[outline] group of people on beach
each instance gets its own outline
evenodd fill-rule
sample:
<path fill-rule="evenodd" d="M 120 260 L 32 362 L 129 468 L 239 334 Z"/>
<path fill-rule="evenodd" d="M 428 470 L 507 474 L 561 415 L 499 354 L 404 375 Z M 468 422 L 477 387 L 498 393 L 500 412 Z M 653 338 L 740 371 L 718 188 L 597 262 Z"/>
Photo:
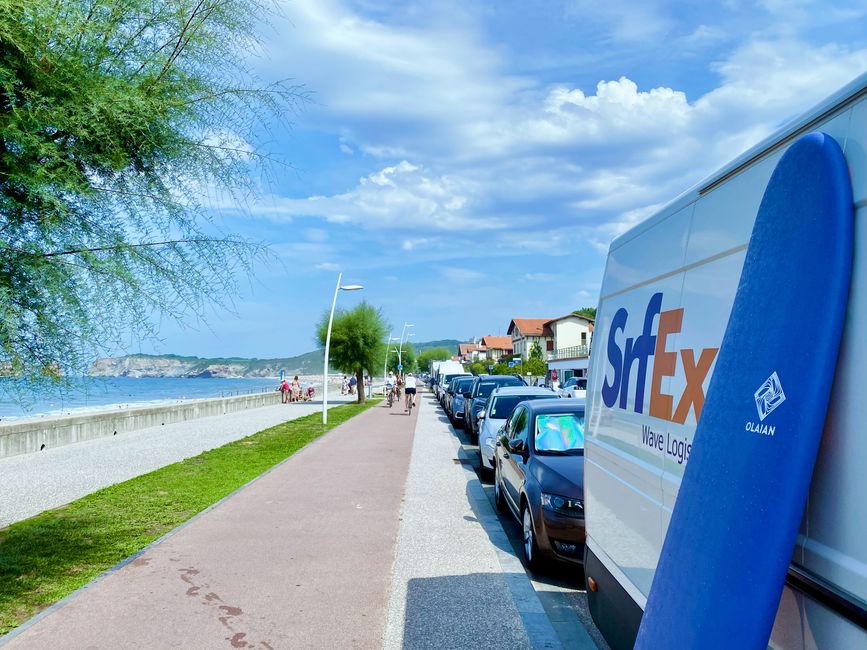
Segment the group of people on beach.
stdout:
<path fill-rule="evenodd" d="M 298 376 L 296 375 L 291 383 L 284 378 L 277 389 L 281 392 L 281 402 L 285 404 L 295 402 L 308 401 L 313 398 L 315 391 L 313 385 L 303 388 Z"/>

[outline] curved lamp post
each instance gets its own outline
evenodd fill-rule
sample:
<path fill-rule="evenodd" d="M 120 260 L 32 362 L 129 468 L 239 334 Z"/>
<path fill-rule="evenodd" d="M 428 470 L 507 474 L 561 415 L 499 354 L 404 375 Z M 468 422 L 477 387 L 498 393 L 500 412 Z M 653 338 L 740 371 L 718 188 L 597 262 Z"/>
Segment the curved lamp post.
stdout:
<path fill-rule="evenodd" d="M 400 345 L 398 349 L 398 355 L 399 359 L 398 364 L 402 366 L 402 347 L 404 343 L 408 340 L 407 329 L 415 326 L 414 324 L 405 322 L 401 336 Z M 398 372 L 401 372 L 400 368 Z"/>
<path fill-rule="evenodd" d="M 324 354 L 324 369 L 323 396 L 322 423 L 327 425 L 328 383 L 329 353 L 330 341 L 334 312 L 336 305 L 337 295 L 340 290 L 347 291 L 363 290 L 363 285 L 356 284 L 352 285 L 341 285 L 342 275 L 342 271 L 338 276 L 329 319 Z"/>
<path fill-rule="evenodd" d="M 387 381 L 387 377 L 386 373 L 387 371 L 388 355 L 390 351 L 390 344 L 395 341 L 399 341 L 399 337 L 395 337 L 390 334 L 387 342 L 387 346 L 384 363 L 383 370 L 384 386 Z"/>

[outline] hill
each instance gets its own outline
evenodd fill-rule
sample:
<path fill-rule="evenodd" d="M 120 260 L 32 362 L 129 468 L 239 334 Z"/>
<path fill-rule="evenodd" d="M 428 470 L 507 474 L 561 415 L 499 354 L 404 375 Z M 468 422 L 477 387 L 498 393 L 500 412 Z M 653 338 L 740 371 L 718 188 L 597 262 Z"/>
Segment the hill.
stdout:
<path fill-rule="evenodd" d="M 111 377 L 191 377 L 198 378 L 219 377 L 223 378 L 236 377 L 278 377 L 281 369 L 285 370 L 287 375 L 321 375 L 323 362 L 323 353 L 320 349 L 293 357 L 265 359 L 235 357 L 215 358 L 204 358 L 171 354 L 161 355 L 136 354 L 96 360 L 89 371 L 90 376 Z M 458 340 L 442 340 L 412 344 L 417 352 L 436 347 L 447 347 L 457 352 Z"/>

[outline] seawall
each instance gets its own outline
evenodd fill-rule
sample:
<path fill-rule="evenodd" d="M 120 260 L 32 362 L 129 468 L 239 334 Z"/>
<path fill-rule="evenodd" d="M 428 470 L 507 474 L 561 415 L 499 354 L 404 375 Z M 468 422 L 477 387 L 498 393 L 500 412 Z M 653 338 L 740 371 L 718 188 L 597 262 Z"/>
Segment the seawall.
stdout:
<path fill-rule="evenodd" d="M 271 391 L 256 394 L 185 401 L 181 403 L 156 406 L 123 408 L 115 411 L 104 411 L 87 414 L 42 418 L 0 425 L 0 458 L 23 454 L 97 438 L 113 436 L 140 429 L 262 407 L 280 403 L 280 392 Z"/>

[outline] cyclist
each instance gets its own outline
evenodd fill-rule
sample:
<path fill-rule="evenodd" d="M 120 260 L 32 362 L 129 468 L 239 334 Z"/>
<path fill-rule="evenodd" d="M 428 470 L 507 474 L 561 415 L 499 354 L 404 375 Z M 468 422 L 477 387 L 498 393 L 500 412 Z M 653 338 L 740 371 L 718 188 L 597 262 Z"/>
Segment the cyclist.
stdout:
<path fill-rule="evenodd" d="M 404 388 L 406 395 L 406 406 L 405 410 L 409 411 L 415 404 L 416 387 L 417 385 L 416 379 L 412 373 L 407 373 L 405 380 Z"/>
<path fill-rule="evenodd" d="M 394 372 L 390 372 L 386 380 L 386 386 L 387 396 L 389 401 L 389 405 L 391 405 L 395 397 L 395 390 L 397 382 Z"/>

